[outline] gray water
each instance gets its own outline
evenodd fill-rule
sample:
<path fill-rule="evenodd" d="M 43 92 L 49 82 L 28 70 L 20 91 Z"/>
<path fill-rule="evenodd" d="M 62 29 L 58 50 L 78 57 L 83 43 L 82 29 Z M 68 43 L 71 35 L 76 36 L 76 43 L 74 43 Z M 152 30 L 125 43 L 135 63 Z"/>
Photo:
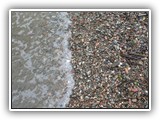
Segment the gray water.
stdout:
<path fill-rule="evenodd" d="M 68 48 L 68 41 L 71 35 L 69 28 L 68 28 L 71 23 L 68 16 L 67 12 L 20 12 L 12 11 L 11 18 L 11 24 L 12 56 L 12 77 L 11 81 L 12 89 L 12 108 L 61 108 L 65 107 L 69 100 L 74 83 L 73 77 L 71 73 L 72 67 L 70 63 L 71 57 L 71 52 Z"/>

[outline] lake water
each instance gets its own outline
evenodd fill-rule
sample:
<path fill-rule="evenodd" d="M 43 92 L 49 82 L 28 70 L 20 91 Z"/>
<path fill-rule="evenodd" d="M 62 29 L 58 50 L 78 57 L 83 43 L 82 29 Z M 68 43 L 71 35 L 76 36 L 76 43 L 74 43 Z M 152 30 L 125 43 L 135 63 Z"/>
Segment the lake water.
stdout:
<path fill-rule="evenodd" d="M 12 54 L 12 68 L 11 66 L 12 74 L 11 82 L 12 90 L 12 108 L 62 108 L 66 106 L 69 101 L 69 96 L 71 95 L 74 84 L 73 76 L 71 73 L 72 67 L 70 63 L 71 57 L 71 52 L 68 48 L 68 41 L 71 36 L 71 33 L 69 29 L 70 22 L 67 12 L 26 12 L 12 11 L 11 18 L 11 36 L 12 46 L 11 50 Z"/>

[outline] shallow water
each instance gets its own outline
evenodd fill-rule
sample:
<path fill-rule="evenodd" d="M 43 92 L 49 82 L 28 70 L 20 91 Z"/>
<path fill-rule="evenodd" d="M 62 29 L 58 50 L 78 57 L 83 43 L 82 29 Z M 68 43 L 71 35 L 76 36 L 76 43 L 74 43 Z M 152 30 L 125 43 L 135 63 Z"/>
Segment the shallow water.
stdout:
<path fill-rule="evenodd" d="M 12 12 L 11 17 L 11 24 L 12 28 L 11 32 L 12 38 L 12 82 L 12 108 L 61 108 L 65 107 L 69 100 L 74 83 L 73 77 L 71 73 L 72 67 L 70 63 L 71 57 L 71 52 L 68 48 L 68 40 L 71 35 L 69 28 L 68 28 L 71 23 L 68 16 L 67 12 Z"/>

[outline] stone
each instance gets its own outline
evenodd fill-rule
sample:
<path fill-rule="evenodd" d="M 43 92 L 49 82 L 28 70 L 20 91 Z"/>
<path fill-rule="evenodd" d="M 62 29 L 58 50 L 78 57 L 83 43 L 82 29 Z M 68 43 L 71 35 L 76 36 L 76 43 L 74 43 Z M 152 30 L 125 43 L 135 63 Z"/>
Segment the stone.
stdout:
<path fill-rule="evenodd" d="M 137 102 L 137 99 L 132 99 L 132 102 Z"/>

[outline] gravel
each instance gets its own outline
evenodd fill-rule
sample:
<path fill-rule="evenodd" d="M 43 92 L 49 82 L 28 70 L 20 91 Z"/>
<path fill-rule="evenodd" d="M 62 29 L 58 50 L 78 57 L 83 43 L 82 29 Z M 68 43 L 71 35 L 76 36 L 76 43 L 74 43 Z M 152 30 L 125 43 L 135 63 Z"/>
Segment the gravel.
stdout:
<path fill-rule="evenodd" d="M 70 108 L 148 108 L 149 101 L 149 97 L 148 90 L 149 92 L 148 60 L 148 47 L 149 41 L 148 32 L 148 12 L 71 12 L 69 13 L 72 23 L 71 27 L 72 31 L 72 36 L 70 40 L 70 49 L 72 52 L 72 58 L 71 62 L 73 66 L 73 72 L 74 76 L 75 84 L 72 95 L 70 97 L 70 101 L 67 107 Z"/>

